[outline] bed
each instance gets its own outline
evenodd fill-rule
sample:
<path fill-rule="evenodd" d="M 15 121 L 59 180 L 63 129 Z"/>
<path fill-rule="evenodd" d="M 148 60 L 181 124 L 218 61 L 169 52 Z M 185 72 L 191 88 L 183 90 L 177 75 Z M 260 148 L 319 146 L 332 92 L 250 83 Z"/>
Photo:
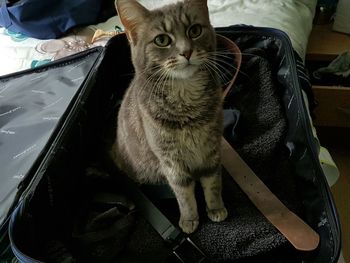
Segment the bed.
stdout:
<path fill-rule="evenodd" d="M 288 0 L 284 1 L 274 0 L 209 0 L 208 3 L 212 23 L 214 27 L 220 27 L 241 24 L 269 27 L 280 29 L 288 34 L 297 53 L 304 59 L 309 34 L 312 27 L 312 21 L 316 5 L 316 0 Z M 60 39 L 42 40 L 30 38 L 22 34 L 8 31 L 4 28 L 0 28 L 0 76 L 26 69 L 36 67 L 48 62 L 64 57 L 94 46 L 103 45 L 107 42 L 108 37 L 101 38 L 97 41 L 91 42 L 94 32 L 98 29 L 109 32 L 115 31 L 116 26 L 123 27 L 117 16 L 113 16 L 103 23 L 97 24 L 75 29 L 69 34 Z M 140 0 L 147 8 L 152 8 L 177 0 Z"/>

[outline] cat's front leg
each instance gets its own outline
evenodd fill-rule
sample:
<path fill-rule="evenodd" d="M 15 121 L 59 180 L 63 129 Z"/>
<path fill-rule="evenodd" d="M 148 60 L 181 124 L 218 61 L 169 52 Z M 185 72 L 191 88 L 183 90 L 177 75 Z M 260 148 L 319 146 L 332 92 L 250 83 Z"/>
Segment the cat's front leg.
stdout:
<path fill-rule="evenodd" d="M 180 214 L 179 226 L 184 232 L 189 234 L 194 232 L 197 228 L 199 223 L 199 218 L 197 209 L 197 205 L 195 197 L 195 181 L 191 180 L 188 181 L 168 180 L 170 186 L 174 192 L 179 206 Z"/>
<path fill-rule="evenodd" d="M 210 219 L 215 222 L 219 222 L 225 220 L 228 214 L 223 202 L 221 193 L 222 189 L 222 183 L 221 174 L 222 173 L 218 172 L 212 175 L 203 176 L 199 179 L 202 186 L 204 193 L 206 203 L 207 207 L 207 214 Z"/>

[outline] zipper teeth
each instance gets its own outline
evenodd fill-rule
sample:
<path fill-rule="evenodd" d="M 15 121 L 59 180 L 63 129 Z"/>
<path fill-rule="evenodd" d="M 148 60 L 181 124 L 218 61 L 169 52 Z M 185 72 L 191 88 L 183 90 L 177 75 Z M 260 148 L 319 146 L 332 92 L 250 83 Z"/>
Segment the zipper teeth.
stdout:
<path fill-rule="evenodd" d="M 87 55 L 87 54 L 91 54 L 95 52 L 102 52 L 103 48 L 104 47 L 97 46 L 99 47 L 95 47 L 86 50 L 66 57 L 56 60 L 50 62 L 46 64 L 41 65 L 32 69 L 25 69 L 21 71 L 10 73 L 6 75 L 0 76 L 0 81 L 4 80 L 5 79 L 21 77 L 23 75 L 25 75 L 32 72 L 35 72 L 52 68 L 57 66 L 58 65 L 64 65 L 69 64 L 74 62 L 74 60 L 77 60 Z"/>
<path fill-rule="evenodd" d="M 339 220 L 337 220 L 337 212 L 334 203 L 333 198 L 330 192 L 327 181 L 318 158 L 318 154 L 315 146 L 314 145 L 315 143 L 313 134 L 311 130 L 310 124 L 308 119 L 306 119 L 306 108 L 301 92 L 296 88 L 299 84 L 298 80 L 294 77 L 292 77 L 294 94 L 296 94 L 296 98 L 297 102 L 299 108 L 303 110 L 303 114 L 301 114 L 302 124 L 307 137 L 307 147 L 311 152 L 313 161 L 317 168 L 318 172 L 323 175 L 320 179 L 320 176 L 315 176 L 316 182 L 317 187 L 322 196 L 331 202 L 331 204 L 328 202 L 324 202 L 325 209 L 327 213 L 328 220 L 333 231 L 332 232 L 334 243 L 336 246 L 333 251 L 333 259 L 336 259 L 335 252 L 339 255 L 340 243 L 340 238 L 341 234 L 339 226 Z M 296 70 L 295 65 L 295 61 L 291 56 L 290 52 L 286 52 L 287 56 L 286 57 L 289 61 L 292 66 L 292 76 L 298 76 Z M 283 36 L 282 41 L 290 43 Z M 320 187 L 322 183 L 323 187 Z M 329 216 L 330 214 L 335 216 Z"/>
<path fill-rule="evenodd" d="M 310 123 L 308 119 L 306 119 L 306 107 L 304 103 L 302 95 L 299 89 L 295 88 L 300 85 L 298 79 L 293 76 L 298 76 L 296 69 L 296 64 L 294 59 L 290 52 L 286 52 L 286 59 L 288 59 L 291 66 L 293 86 L 292 87 L 293 91 L 296 96 L 296 100 L 299 108 L 303 111 L 301 115 L 302 125 L 306 134 L 308 143 L 307 148 L 312 152 L 312 158 L 314 165 L 316 165 L 318 172 L 323 175 L 322 177 L 318 176 L 315 176 L 316 182 L 316 186 L 324 198 L 332 203 L 330 205 L 329 202 L 324 202 L 325 209 L 327 213 L 327 218 L 333 231 L 332 232 L 334 243 L 336 246 L 333 251 L 333 259 L 336 259 L 335 252 L 339 253 L 340 235 L 339 222 L 336 218 L 337 213 L 334 204 L 333 199 L 328 186 L 324 173 L 320 164 L 316 148 L 314 145 L 315 143 L 313 134 L 311 130 Z M 291 46 L 289 39 L 283 34 L 281 34 L 281 40 L 287 45 Z M 324 185 L 321 188 L 321 182 Z"/>

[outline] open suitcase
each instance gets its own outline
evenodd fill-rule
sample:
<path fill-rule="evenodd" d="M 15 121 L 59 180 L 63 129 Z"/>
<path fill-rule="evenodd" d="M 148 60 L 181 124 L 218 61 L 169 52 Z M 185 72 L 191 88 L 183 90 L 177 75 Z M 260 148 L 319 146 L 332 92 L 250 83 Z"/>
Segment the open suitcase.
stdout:
<path fill-rule="evenodd" d="M 112 142 L 115 130 L 117 108 L 132 76 L 129 47 L 124 34 L 111 39 L 105 48 L 95 48 L 35 69 L 21 72 L 0 78 L 0 127 L 0 161 L 1 165 L 0 204 L 1 233 L 0 240 L 0 262 L 16 262 L 15 256 L 20 262 L 172 262 L 169 257 L 175 244 L 169 245 L 164 241 L 133 205 L 133 196 L 128 188 L 118 180 L 119 176 L 109 176 L 113 172 L 105 160 L 105 156 Z M 340 228 L 336 210 L 329 188 L 318 158 L 319 146 L 312 133 L 308 110 L 304 102 L 302 89 L 309 91 L 301 63 L 298 63 L 288 38 L 284 33 L 274 29 L 239 26 L 217 29 L 218 33 L 231 39 L 241 48 L 243 59 L 241 69 L 232 91 L 225 99 L 225 137 L 254 171 L 285 205 L 299 216 L 320 235 L 319 247 L 311 252 L 297 251 L 259 212 L 234 182 L 224 174 L 223 197 L 229 211 L 229 218 L 224 222 L 214 225 L 202 215 L 199 229 L 190 238 L 205 254 L 209 262 L 306 262 L 337 263 L 340 251 Z M 176 202 L 165 193 L 149 186 L 141 189 L 175 226 L 177 220 Z"/>

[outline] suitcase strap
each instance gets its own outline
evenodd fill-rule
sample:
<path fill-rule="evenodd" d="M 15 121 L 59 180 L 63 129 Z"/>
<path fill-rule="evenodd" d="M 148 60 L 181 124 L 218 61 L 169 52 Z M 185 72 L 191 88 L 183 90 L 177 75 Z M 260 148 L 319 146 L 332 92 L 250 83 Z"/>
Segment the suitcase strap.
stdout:
<path fill-rule="evenodd" d="M 258 209 L 285 237 L 296 249 L 303 251 L 310 251 L 317 248 L 320 240 L 319 235 L 308 225 L 300 218 L 286 207 L 269 189 L 258 177 L 242 159 L 229 143 L 222 136 L 221 149 L 222 156 L 221 159 L 222 164 L 227 171 L 252 202 Z M 237 76 L 241 62 L 241 54 L 234 42 L 222 36 L 218 35 L 217 40 L 226 42 L 225 44 L 235 56 L 236 71 L 230 82 L 223 92 L 223 99 L 229 93 Z"/>
<path fill-rule="evenodd" d="M 166 262 L 173 263 L 203 263 L 207 262 L 207 257 L 197 245 L 188 237 L 168 220 L 168 219 L 152 202 L 132 180 L 126 176 L 121 178 L 121 179 L 125 188 L 127 189 L 136 205 L 138 210 L 162 238 L 170 248 L 172 252 L 166 260 Z"/>
<path fill-rule="evenodd" d="M 310 251 L 316 249 L 319 243 L 319 235 L 300 218 L 286 207 L 269 189 L 256 175 L 224 138 L 222 138 L 222 163 L 225 168 L 239 186 L 259 210 L 286 238 L 296 249 L 303 251 Z"/>

